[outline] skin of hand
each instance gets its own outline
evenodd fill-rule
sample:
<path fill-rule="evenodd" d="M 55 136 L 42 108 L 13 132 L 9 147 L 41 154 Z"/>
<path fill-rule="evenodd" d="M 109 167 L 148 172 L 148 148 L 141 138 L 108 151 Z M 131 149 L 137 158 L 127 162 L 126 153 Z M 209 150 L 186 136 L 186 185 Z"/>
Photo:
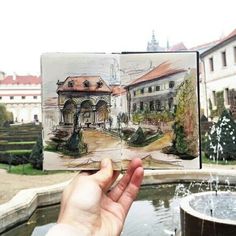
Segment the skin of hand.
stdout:
<path fill-rule="evenodd" d="M 125 219 L 132 204 L 138 193 L 143 177 L 143 172 L 142 163 L 140 159 L 136 158 L 131 161 L 126 172 L 115 186 L 111 190 L 110 188 L 118 177 L 120 172 L 112 170 L 112 163 L 110 159 L 104 159 L 101 163 L 101 169 L 93 175 L 86 172 L 77 175 L 67 187 L 63 193 L 60 212 L 58 220 L 58 223 L 69 225 L 75 228 L 80 233 L 77 235 L 86 235 L 113 236 L 120 235 L 121 231 L 122 231 Z"/>

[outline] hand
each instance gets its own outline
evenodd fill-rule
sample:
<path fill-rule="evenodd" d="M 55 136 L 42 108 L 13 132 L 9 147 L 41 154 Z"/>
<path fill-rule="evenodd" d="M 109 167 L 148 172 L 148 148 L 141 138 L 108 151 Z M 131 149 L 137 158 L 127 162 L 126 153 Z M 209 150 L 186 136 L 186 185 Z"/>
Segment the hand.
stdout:
<path fill-rule="evenodd" d="M 118 183 L 109 191 L 108 191 L 119 175 L 119 171 L 113 171 L 112 164 L 110 159 L 104 159 L 101 163 L 101 168 L 97 173 L 90 175 L 87 173 L 82 173 L 75 177 L 65 190 L 62 197 L 61 208 L 58 220 L 58 223 L 69 225 L 76 229 L 79 233 L 79 235 L 92 235 L 111 236 L 120 235 L 123 228 L 124 222 L 132 203 L 136 197 L 140 187 L 143 177 L 143 170 L 141 160 L 137 158 L 131 161 L 127 171 Z"/>

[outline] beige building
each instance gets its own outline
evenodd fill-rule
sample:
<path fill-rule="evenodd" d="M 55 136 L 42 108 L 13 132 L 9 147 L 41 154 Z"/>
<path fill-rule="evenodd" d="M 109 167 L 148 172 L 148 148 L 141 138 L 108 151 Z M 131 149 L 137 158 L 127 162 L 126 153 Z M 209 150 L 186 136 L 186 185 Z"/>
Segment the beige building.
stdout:
<path fill-rule="evenodd" d="M 26 123 L 38 121 L 41 122 L 41 79 L 40 77 L 28 75 L 24 76 L 15 75 L 11 76 L 7 76 L 3 73 L 1 73 L 0 80 L 0 102 L 6 105 L 7 110 L 13 113 L 14 122 Z"/>

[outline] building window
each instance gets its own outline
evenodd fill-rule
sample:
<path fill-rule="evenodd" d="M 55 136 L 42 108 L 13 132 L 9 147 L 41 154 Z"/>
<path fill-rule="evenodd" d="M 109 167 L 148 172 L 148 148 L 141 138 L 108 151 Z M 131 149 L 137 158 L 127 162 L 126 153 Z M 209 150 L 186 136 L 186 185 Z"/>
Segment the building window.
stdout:
<path fill-rule="evenodd" d="M 137 109 L 137 107 L 136 103 L 133 103 L 133 111 L 134 113 Z"/>
<path fill-rule="evenodd" d="M 143 102 L 140 102 L 140 110 L 143 111 L 144 107 L 144 106 Z"/>
<path fill-rule="evenodd" d="M 160 86 L 156 86 L 156 91 L 160 91 Z"/>
<path fill-rule="evenodd" d="M 214 64 L 213 57 L 209 58 L 210 71 L 214 71 Z"/>
<path fill-rule="evenodd" d="M 214 106 L 218 105 L 216 103 L 216 91 L 212 91 L 213 103 Z"/>
<path fill-rule="evenodd" d="M 144 94 L 144 88 L 143 88 L 140 90 L 141 94 Z"/>
<path fill-rule="evenodd" d="M 37 99 L 37 96 L 33 96 L 33 99 Z"/>
<path fill-rule="evenodd" d="M 0 96 L 0 101 L 2 98 L 2 96 Z"/>
<path fill-rule="evenodd" d="M 136 91 L 133 91 L 133 96 L 136 96 Z"/>
<path fill-rule="evenodd" d="M 14 96 L 10 96 L 10 100 L 13 100 L 14 98 Z"/>
<path fill-rule="evenodd" d="M 227 66 L 226 54 L 225 50 L 224 52 L 221 52 L 222 60 L 222 66 L 225 67 Z"/>
<path fill-rule="evenodd" d="M 21 96 L 22 100 L 23 99 L 27 98 L 25 96 Z"/>
<path fill-rule="evenodd" d="M 148 92 L 151 93 L 152 93 L 152 87 L 148 87 Z"/>
<path fill-rule="evenodd" d="M 225 105 L 229 105 L 229 88 L 226 88 L 224 91 L 224 97 Z"/>
<path fill-rule="evenodd" d="M 236 63 L 236 45 L 234 48 L 234 63 Z"/>
<path fill-rule="evenodd" d="M 174 88 L 175 82 L 174 81 L 170 81 L 169 84 L 169 88 Z"/>
<path fill-rule="evenodd" d="M 154 111 L 154 101 L 150 101 L 149 104 L 149 109 L 150 111 Z"/>

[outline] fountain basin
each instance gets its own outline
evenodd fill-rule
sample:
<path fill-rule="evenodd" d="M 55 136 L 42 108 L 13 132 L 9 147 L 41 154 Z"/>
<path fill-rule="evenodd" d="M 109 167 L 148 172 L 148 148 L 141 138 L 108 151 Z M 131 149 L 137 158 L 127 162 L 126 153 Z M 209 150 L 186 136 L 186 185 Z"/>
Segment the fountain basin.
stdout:
<path fill-rule="evenodd" d="M 182 236 L 210 236 L 208 235 L 217 236 L 223 236 L 236 235 L 236 192 L 214 192 L 204 192 L 193 194 L 182 199 L 180 203 L 180 207 L 181 227 Z"/>

